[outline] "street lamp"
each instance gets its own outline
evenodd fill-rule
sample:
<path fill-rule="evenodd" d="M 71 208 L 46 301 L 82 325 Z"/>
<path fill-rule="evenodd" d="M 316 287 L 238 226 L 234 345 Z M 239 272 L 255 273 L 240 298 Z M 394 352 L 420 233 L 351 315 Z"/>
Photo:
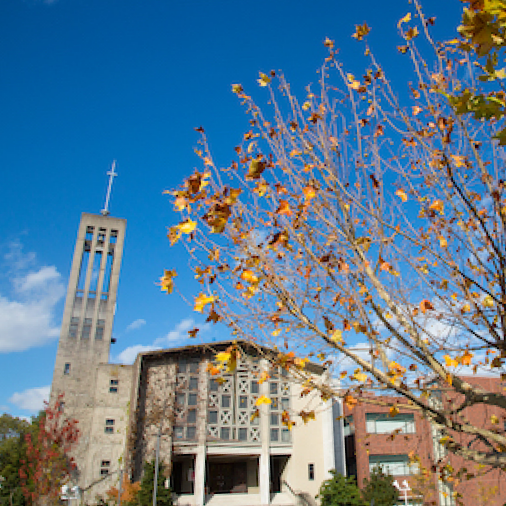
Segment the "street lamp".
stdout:
<path fill-rule="evenodd" d="M 402 486 L 400 485 L 399 484 L 397 480 L 396 479 L 393 483 L 393 484 L 399 492 L 403 492 L 404 494 L 404 500 L 405 506 L 408 506 L 408 500 L 407 495 L 409 490 L 410 491 L 411 489 L 407 481 L 403 479 Z"/>
<path fill-rule="evenodd" d="M 64 501 L 69 501 L 69 506 L 71 506 L 71 501 L 74 499 L 78 501 L 80 500 L 81 495 L 81 491 L 80 487 L 76 485 L 77 486 L 70 487 L 67 485 L 63 485 L 61 488 L 61 499 Z"/>

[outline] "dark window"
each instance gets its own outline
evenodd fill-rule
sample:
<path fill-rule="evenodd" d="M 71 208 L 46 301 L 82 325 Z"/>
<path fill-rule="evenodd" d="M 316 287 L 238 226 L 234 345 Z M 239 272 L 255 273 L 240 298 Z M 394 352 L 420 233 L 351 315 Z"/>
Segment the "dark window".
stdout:
<path fill-rule="evenodd" d="M 196 377 L 190 377 L 189 386 L 189 390 L 197 390 L 198 388 L 198 378 Z"/>
<path fill-rule="evenodd" d="M 314 473 L 314 464 L 312 463 L 310 464 L 308 464 L 308 478 L 310 481 L 314 481 L 315 478 Z"/>
<path fill-rule="evenodd" d="M 116 230 L 111 230 L 110 239 L 110 244 L 115 244 L 117 241 L 118 231 Z"/>
<path fill-rule="evenodd" d="M 118 392 L 118 388 L 113 386 L 110 386 L 109 391 L 111 393 L 116 393 Z"/>
<path fill-rule="evenodd" d="M 197 394 L 193 393 L 190 393 L 188 397 L 188 404 L 189 406 L 193 406 L 197 405 Z"/>
<path fill-rule="evenodd" d="M 114 419 L 106 419 L 105 428 L 105 433 L 110 434 L 112 434 L 114 431 L 114 423 L 115 423 Z"/>
<path fill-rule="evenodd" d="M 188 426 L 187 429 L 187 439 L 193 440 L 194 438 L 195 440 L 196 432 L 196 427 L 194 426 Z"/>
<path fill-rule="evenodd" d="M 71 364 L 69 363 L 65 363 L 64 370 L 64 374 L 66 375 L 70 374 L 70 372 Z"/>
<path fill-rule="evenodd" d="M 190 409 L 189 411 L 188 409 L 187 419 L 187 423 L 194 424 L 192 423 L 196 423 L 196 410 L 194 409 Z"/>

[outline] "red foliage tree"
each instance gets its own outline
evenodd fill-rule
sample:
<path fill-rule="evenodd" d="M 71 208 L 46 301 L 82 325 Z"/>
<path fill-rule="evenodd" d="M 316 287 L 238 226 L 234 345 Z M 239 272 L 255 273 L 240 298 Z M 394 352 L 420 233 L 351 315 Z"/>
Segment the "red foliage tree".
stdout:
<path fill-rule="evenodd" d="M 63 405 L 63 394 L 60 394 L 53 404 L 47 404 L 35 427 L 33 433 L 26 434 L 26 459 L 22 461 L 22 466 L 20 470 L 21 485 L 24 496 L 32 505 L 41 505 L 50 504 L 58 498 L 61 487 L 68 479 L 71 473 L 76 467 L 74 460 L 70 455 L 79 438 L 79 431 L 76 419 L 68 419 L 64 417 Z"/>

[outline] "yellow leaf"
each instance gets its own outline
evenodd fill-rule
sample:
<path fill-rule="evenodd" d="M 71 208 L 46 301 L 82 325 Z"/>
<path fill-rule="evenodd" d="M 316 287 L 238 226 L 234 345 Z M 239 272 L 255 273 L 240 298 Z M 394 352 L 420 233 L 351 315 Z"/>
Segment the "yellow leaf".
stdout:
<path fill-rule="evenodd" d="M 221 362 L 222 364 L 227 362 L 229 361 L 231 357 L 231 353 L 229 352 L 218 352 L 215 357 L 216 361 Z"/>
<path fill-rule="evenodd" d="M 395 193 L 403 202 L 406 202 L 408 199 L 406 192 L 402 189 L 398 189 Z"/>
<path fill-rule="evenodd" d="M 195 229 L 197 224 L 198 223 L 189 219 L 184 222 L 180 223 L 177 227 L 181 233 L 188 234 L 192 233 Z"/>
<path fill-rule="evenodd" d="M 267 183 L 263 182 L 259 182 L 255 187 L 253 190 L 256 193 L 261 197 L 264 196 L 267 191 L 269 187 Z"/>
<path fill-rule="evenodd" d="M 160 278 L 160 282 L 161 290 L 164 291 L 168 294 L 172 293 L 174 285 L 173 280 L 173 278 L 177 276 L 177 274 L 175 270 L 164 270 L 164 276 Z"/>
<path fill-rule="evenodd" d="M 398 26 L 398 29 L 404 23 L 406 23 L 410 21 L 411 19 L 411 13 L 407 13 L 404 17 L 400 19 L 397 26 Z"/>
<path fill-rule="evenodd" d="M 273 336 L 275 337 L 279 335 L 282 331 L 281 329 L 275 329 L 272 333 Z"/>
<path fill-rule="evenodd" d="M 439 238 L 440 247 L 445 248 L 447 247 L 447 240 L 443 236 L 439 236 L 438 240 Z"/>
<path fill-rule="evenodd" d="M 391 417 L 395 417 L 399 412 L 399 410 L 396 404 L 394 404 L 394 405 L 390 407 L 389 412 L 389 416 Z"/>
<path fill-rule="evenodd" d="M 353 378 L 358 381 L 361 382 L 365 382 L 367 379 L 367 375 L 363 372 L 361 372 L 358 368 L 354 373 Z"/>
<path fill-rule="evenodd" d="M 497 424 L 499 423 L 499 419 L 496 415 L 492 415 L 491 418 L 491 423 L 493 424 Z"/>
<path fill-rule="evenodd" d="M 461 309 L 461 313 L 471 312 L 471 307 L 469 303 L 467 303 L 463 305 Z"/>
<path fill-rule="evenodd" d="M 330 338 L 330 340 L 338 344 L 340 344 L 343 342 L 342 335 L 342 331 L 338 329 L 335 329 Z"/>
<path fill-rule="evenodd" d="M 494 307 L 494 302 L 493 298 L 489 295 L 488 295 L 483 299 L 482 304 L 483 306 L 487 308 L 490 308 Z"/>
<path fill-rule="evenodd" d="M 268 380 L 270 377 L 270 376 L 266 371 L 262 371 L 260 375 L 259 382 L 259 384 L 261 384 Z"/>
<path fill-rule="evenodd" d="M 208 296 L 203 293 L 201 293 L 195 299 L 195 303 L 194 310 L 202 313 L 205 306 L 216 301 L 218 297 L 212 296 Z"/>
<path fill-rule="evenodd" d="M 307 101 L 302 105 L 302 109 L 305 111 L 309 109 L 310 109 L 311 105 L 311 102 Z"/>
<path fill-rule="evenodd" d="M 259 410 L 258 409 L 254 411 L 250 418 L 251 423 L 252 422 L 257 418 L 260 416 Z"/>
<path fill-rule="evenodd" d="M 253 272 L 253 271 L 247 269 L 242 272 L 241 277 L 244 281 L 254 284 L 258 283 L 259 279 L 258 278 Z"/>
<path fill-rule="evenodd" d="M 263 73 L 259 73 L 260 77 L 257 81 L 261 87 L 265 87 L 266 86 L 270 83 L 271 79 L 265 74 Z"/>
<path fill-rule="evenodd" d="M 443 357 L 445 361 L 447 367 L 457 367 L 458 365 L 458 361 L 452 358 L 448 355 L 446 355 Z"/>
<path fill-rule="evenodd" d="M 233 84 L 232 87 L 233 94 L 234 93 L 238 94 L 243 92 L 243 88 L 241 84 Z"/>
<path fill-rule="evenodd" d="M 259 406 L 265 404 L 270 404 L 273 402 L 269 398 L 263 395 L 256 400 L 255 405 L 255 406 Z"/>

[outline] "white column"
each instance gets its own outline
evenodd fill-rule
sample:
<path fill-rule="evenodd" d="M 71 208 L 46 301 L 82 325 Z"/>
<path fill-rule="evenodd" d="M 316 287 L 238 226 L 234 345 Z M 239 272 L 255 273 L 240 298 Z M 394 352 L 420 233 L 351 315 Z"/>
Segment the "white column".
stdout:
<path fill-rule="evenodd" d="M 197 436 L 198 444 L 195 457 L 194 482 L 194 502 L 195 506 L 203 506 L 205 502 L 206 461 L 206 447 L 207 425 L 207 410 L 208 388 L 208 376 L 207 369 L 208 361 L 204 360 L 200 363 L 199 378 L 199 384 L 198 391 L 199 391 L 197 411 Z"/>
<path fill-rule="evenodd" d="M 269 419 L 270 405 L 264 404 L 259 407 L 260 415 L 261 441 L 262 441 L 261 452 L 259 460 L 259 477 L 260 501 L 263 506 L 270 504 L 270 426 Z M 259 393 L 269 398 L 269 385 L 268 381 L 266 381 L 259 386 Z M 263 370 L 267 369 L 267 360 L 261 360 L 261 369 Z"/>
<path fill-rule="evenodd" d="M 206 450 L 205 445 L 199 444 L 197 450 L 195 460 L 195 469 L 194 494 L 195 506 L 203 506 L 205 501 L 205 478 L 206 456 Z"/>

